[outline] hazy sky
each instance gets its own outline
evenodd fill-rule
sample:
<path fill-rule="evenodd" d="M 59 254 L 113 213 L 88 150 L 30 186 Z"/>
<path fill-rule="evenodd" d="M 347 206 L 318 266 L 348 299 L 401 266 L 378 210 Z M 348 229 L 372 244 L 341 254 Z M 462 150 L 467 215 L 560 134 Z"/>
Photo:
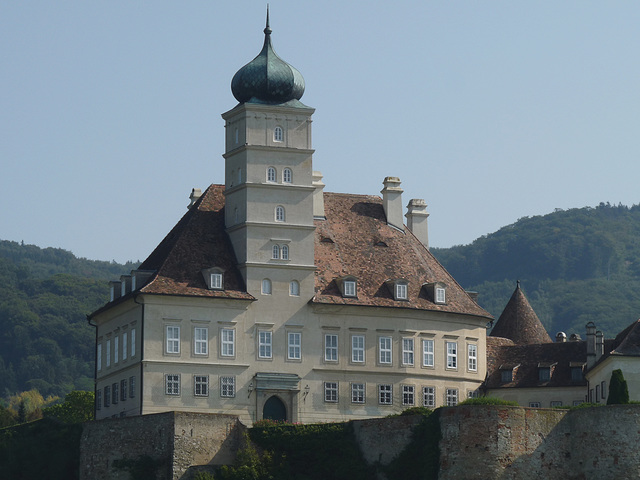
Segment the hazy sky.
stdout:
<path fill-rule="evenodd" d="M 640 204 L 640 58 L 640 2 L 504 1 L 396 2 L 270 0 L 274 50 L 303 74 L 307 87 L 301 102 L 314 108 L 314 169 L 323 172 L 326 191 L 379 194 L 384 176 L 399 176 L 403 182 L 405 206 L 411 198 L 424 198 L 428 204 L 431 246 L 466 244 L 522 217 L 606 202 Z M 64 248 L 90 259 L 143 260 L 185 212 L 191 188 L 223 182 L 223 113 L 237 105 L 229 86 L 235 72 L 259 53 L 262 45 L 266 1 L 0 1 L 0 239 Z"/>

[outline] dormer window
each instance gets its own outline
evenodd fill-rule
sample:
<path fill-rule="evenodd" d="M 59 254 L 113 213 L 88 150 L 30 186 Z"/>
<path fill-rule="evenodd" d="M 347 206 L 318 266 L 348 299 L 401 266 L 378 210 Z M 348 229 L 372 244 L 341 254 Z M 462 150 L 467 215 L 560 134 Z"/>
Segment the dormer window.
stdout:
<path fill-rule="evenodd" d="M 393 296 L 394 300 L 401 301 L 407 301 L 409 297 L 408 294 L 408 280 L 401 278 L 396 279 L 392 279 L 385 282 L 390 292 Z"/>
<path fill-rule="evenodd" d="M 276 169 L 273 167 L 268 167 L 267 172 L 267 181 L 270 182 L 276 182 Z"/>
<path fill-rule="evenodd" d="M 515 370 L 520 366 L 518 365 L 501 365 L 499 368 L 501 375 L 501 383 L 509 383 L 513 381 L 514 374 Z"/>
<path fill-rule="evenodd" d="M 221 268 L 217 267 L 212 267 L 202 271 L 208 289 L 213 290 L 224 290 L 224 272 Z"/>
<path fill-rule="evenodd" d="M 220 290 L 223 288 L 223 277 L 222 273 L 212 273 L 210 278 L 211 284 L 211 289 Z"/>
<path fill-rule="evenodd" d="M 435 292 L 435 303 L 443 304 L 446 303 L 446 292 L 444 287 L 436 287 Z"/>
<path fill-rule="evenodd" d="M 425 288 L 427 295 L 435 304 L 443 305 L 447 303 L 446 295 L 446 291 L 447 285 L 441 282 L 435 282 L 431 283 L 423 284 L 423 288 Z"/>
<path fill-rule="evenodd" d="M 356 281 L 354 280 L 345 280 L 343 284 L 343 295 L 346 297 L 355 297 L 356 295 Z"/>
<path fill-rule="evenodd" d="M 556 365 L 555 363 L 551 364 L 547 363 L 539 363 L 538 366 L 538 370 L 539 382 L 549 382 L 551 378 L 552 372 L 552 368 Z"/>
<path fill-rule="evenodd" d="M 274 142 L 282 142 L 283 140 L 283 130 L 281 126 L 276 126 L 274 130 L 274 134 L 273 136 Z"/>

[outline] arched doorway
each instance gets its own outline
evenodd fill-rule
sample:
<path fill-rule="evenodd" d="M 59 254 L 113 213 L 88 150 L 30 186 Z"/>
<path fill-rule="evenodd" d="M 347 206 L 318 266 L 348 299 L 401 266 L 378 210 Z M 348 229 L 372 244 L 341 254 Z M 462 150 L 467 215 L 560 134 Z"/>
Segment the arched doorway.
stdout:
<path fill-rule="evenodd" d="M 269 398 L 265 403 L 263 409 L 263 419 L 269 419 L 279 421 L 287 421 L 287 415 L 286 408 L 284 404 L 281 399 L 274 395 Z"/>

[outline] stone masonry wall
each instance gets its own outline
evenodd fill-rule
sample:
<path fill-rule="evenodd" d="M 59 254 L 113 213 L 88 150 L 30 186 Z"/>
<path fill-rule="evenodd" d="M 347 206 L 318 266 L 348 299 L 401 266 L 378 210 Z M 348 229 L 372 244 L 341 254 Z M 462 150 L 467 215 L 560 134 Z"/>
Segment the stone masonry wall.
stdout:
<path fill-rule="evenodd" d="M 421 420 L 421 416 L 400 416 L 396 417 L 353 421 L 354 433 L 359 446 L 365 460 L 368 464 L 374 464 L 379 463 L 383 465 L 389 464 L 409 443 L 411 439 L 411 431 Z"/>

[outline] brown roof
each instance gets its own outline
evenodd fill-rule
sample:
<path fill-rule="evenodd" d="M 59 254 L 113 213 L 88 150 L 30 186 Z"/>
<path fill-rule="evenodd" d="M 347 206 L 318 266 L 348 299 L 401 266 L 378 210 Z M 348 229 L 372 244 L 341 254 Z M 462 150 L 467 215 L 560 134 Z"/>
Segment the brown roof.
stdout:
<path fill-rule="evenodd" d="M 514 343 L 524 345 L 529 344 L 552 343 L 551 339 L 520 287 L 520 283 L 518 281 L 516 288 L 491 332 L 490 336 L 507 338 L 513 340 Z"/>
<path fill-rule="evenodd" d="M 330 193 L 324 193 L 325 220 L 316 220 L 315 262 L 318 268 L 316 275 L 316 294 L 312 302 L 320 303 L 381 306 L 444 311 L 474 315 L 490 318 L 489 314 L 476 303 L 471 298 L 417 238 L 407 229 L 403 232 L 387 225 L 381 198 L 376 196 Z M 396 301 L 385 281 L 403 278 L 408 281 L 408 301 Z M 335 280 L 348 275 L 354 276 L 357 280 L 357 298 L 344 298 Z M 446 304 L 437 304 L 430 298 L 422 284 L 441 282 L 446 285 Z"/>
<path fill-rule="evenodd" d="M 507 343 L 507 339 L 489 336 L 487 340 L 487 377 L 484 385 L 486 389 L 540 387 L 581 386 L 586 385 L 586 380 L 572 381 L 571 368 L 586 365 L 586 341 L 580 341 L 517 345 Z M 538 367 L 551 367 L 551 376 L 549 382 L 539 382 Z M 501 373 L 505 369 L 513 369 L 513 382 L 503 383 Z"/>
<path fill-rule="evenodd" d="M 640 356 L 640 320 L 635 321 L 617 335 L 614 341 L 614 347 L 610 354 L 613 355 Z"/>
<path fill-rule="evenodd" d="M 311 301 L 317 303 L 346 304 L 433 310 L 481 316 L 491 320 L 491 315 L 477 305 L 415 236 L 407 228 L 406 233 L 387 225 L 381 198 L 374 196 L 324 193 L 326 220 L 315 220 L 316 295 Z M 250 300 L 255 299 L 246 290 L 231 243 L 224 226 L 224 185 L 211 185 L 138 269 L 155 271 L 149 282 L 139 290 L 143 293 L 243 299 Z M 224 269 L 224 290 L 210 290 L 205 283 L 202 270 L 216 266 Z M 335 279 L 352 274 L 357 280 L 357 298 L 342 298 Z M 409 301 L 396 301 L 385 281 L 401 278 L 408 281 Z M 422 284 L 442 282 L 446 288 L 446 304 L 434 304 Z"/>

